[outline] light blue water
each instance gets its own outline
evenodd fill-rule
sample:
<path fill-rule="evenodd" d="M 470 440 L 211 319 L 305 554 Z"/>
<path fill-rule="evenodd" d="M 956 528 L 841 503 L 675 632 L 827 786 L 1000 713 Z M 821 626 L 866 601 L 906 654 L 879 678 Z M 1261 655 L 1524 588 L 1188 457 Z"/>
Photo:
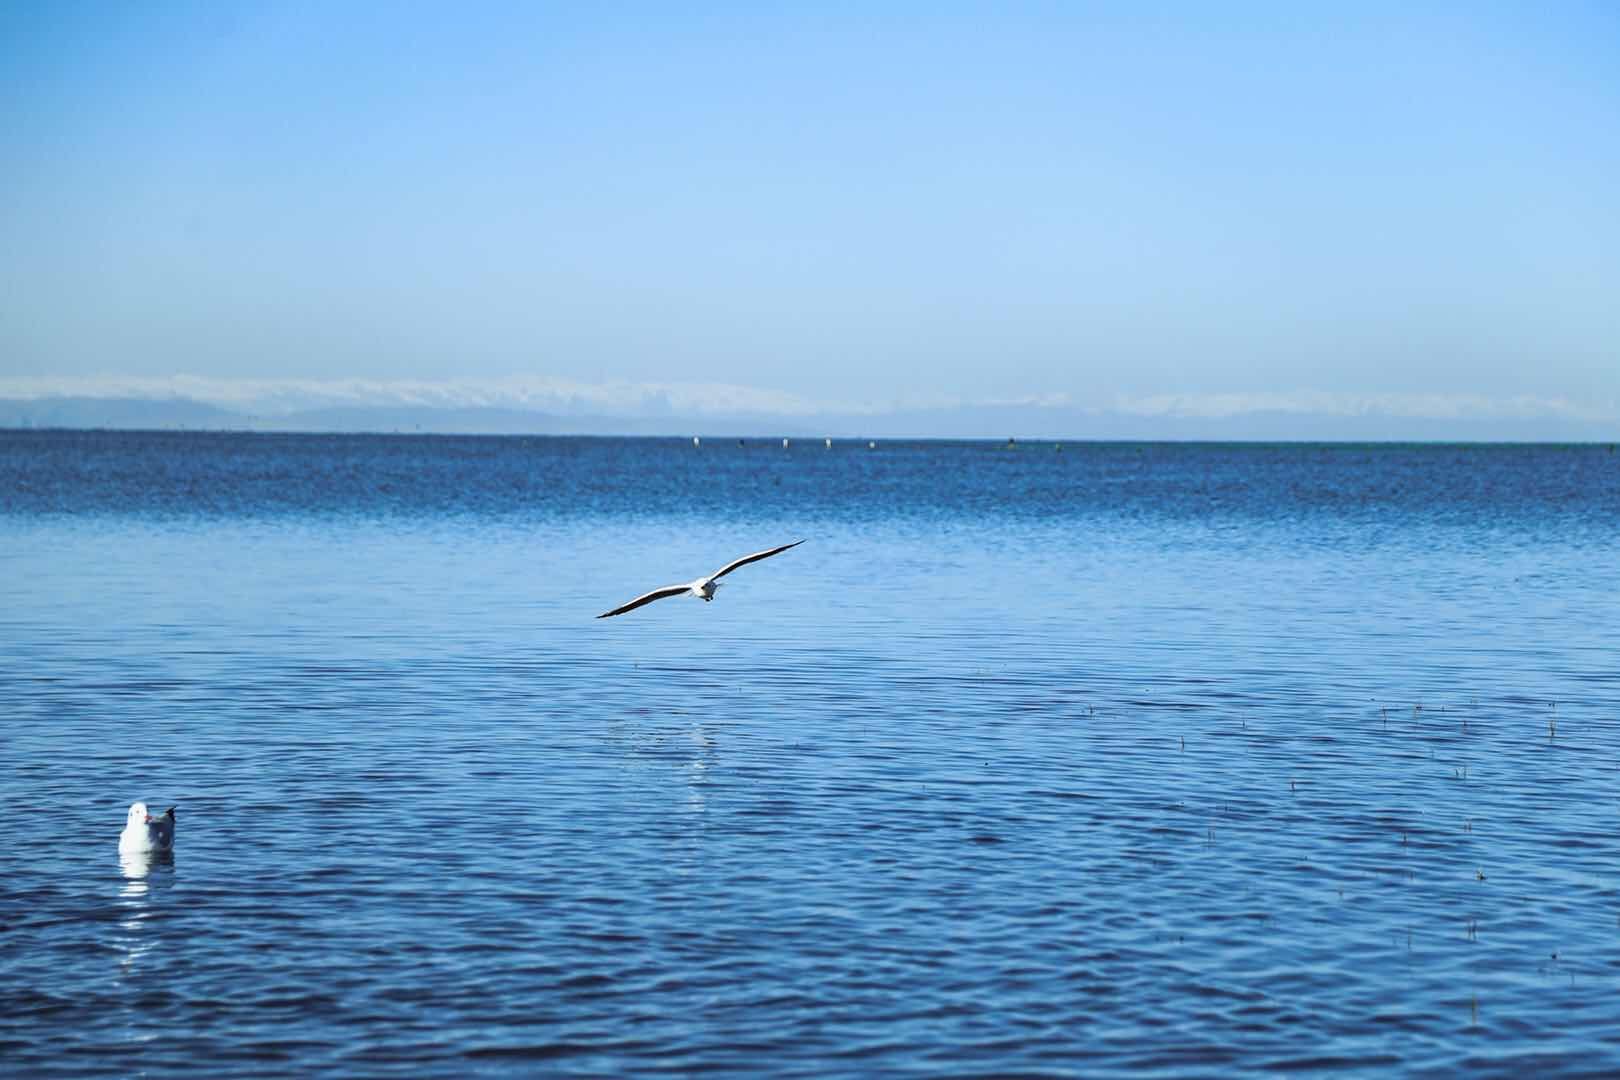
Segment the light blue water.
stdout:
<path fill-rule="evenodd" d="M 571 1074 L 929 1075 L 1304 1074 L 1605 1075 L 1620 1071 L 1620 466 L 1607 447 L 1462 447 L 840 444 L 585 440 L 27 433 L 0 433 L 0 790 L 10 811 L 0 955 L 0 1059 L 19 1075 L 408 1076 Z M 713 604 L 677 597 L 607 621 L 593 617 L 647 589 L 715 569 L 738 554 L 803 537 L 805 545 L 731 575 Z M 120 863 L 115 839 L 133 800 L 179 807 L 175 856 L 150 865 Z"/>

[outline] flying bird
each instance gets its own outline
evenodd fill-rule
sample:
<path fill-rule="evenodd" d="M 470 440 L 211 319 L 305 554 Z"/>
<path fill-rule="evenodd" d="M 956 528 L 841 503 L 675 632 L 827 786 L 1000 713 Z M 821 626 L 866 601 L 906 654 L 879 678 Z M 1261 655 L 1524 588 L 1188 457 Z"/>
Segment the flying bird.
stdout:
<path fill-rule="evenodd" d="M 153 818 L 144 802 L 136 802 L 129 809 L 126 825 L 119 838 L 119 850 L 121 854 L 172 850 L 175 828 L 175 807 L 170 807 L 161 817 Z"/>
<path fill-rule="evenodd" d="M 712 600 L 719 585 L 719 579 L 741 566 L 776 555 L 804 542 L 800 540 L 794 542 L 741 557 L 734 560 L 713 574 L 695 580 L 689 583 L 667 586 L 650 591 L 621 606 L 596 617 L 605 618 L 622 614 L 659 599 L 688 593 L 707 602 Z"/>

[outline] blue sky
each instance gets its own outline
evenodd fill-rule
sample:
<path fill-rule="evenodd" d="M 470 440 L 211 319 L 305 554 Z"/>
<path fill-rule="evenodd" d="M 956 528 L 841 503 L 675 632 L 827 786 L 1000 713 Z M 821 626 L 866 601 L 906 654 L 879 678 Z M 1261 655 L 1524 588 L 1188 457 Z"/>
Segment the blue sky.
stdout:
<path fill-rule="evenodd" d="M 291 386 L 565 386 L 605 394 L 674 386 L 677 400 L 718 387 L 755 406 L 803 409 L 1034 400 L 1103 407 L 1123 402 L 1373 401 L 1571 409 L 1620 422 L 1620 8 L 1609 4 L 1083 5 L 712 5 L 370 4 L 8 4 L 0 14 L 0 390 L 282 381 Z"/>

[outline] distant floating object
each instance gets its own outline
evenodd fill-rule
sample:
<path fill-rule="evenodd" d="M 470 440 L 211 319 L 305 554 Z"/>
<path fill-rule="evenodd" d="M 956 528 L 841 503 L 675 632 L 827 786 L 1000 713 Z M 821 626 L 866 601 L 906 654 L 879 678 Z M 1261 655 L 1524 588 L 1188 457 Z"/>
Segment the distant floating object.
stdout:
<path fill-rule="evenodd" d="M 700 446 L 700 438 L 695 435 L 692 439 L 692 446 L 696 447 Z"/>
<path fill-rule="evenodd" d="M 1063 450 L 1063 444 L 1057 443 L 1055 449 L 1057 453 L 1061 453 Z"/>
<path fill-rule="evenodd" d="M 770 557 L 803 543 L 803 539 L 738 558 L 713 574 L 685 584 L 668 586 L 653 590 L 627 603 L 596 617 L 605 618 L 622 614 L 658 599 L 684 594 L 689 594 L 707 602 L 712 600 L 719 584 L 718 579 L 741 566 Z M 136 808 L 131 808 L 131 822 L 136 818 Z M 144 804 L 135 804 L 144 813 Z"/>
<path fill-rule="evenodd" d="M 825 447 L 830 450 L 832 446 L 832 441 L 830 437 L 829 437 L 824 440 Z M 1612 452 L 1612 446 L 1611 449 Z"/>
<path fill-rule="evenodd" d="M 782 440 L 782 446 L 784 449 L 789 447 L 789 438 L 784 437 Z"/>
<path fill-rule="evenodd" d="M 738 446 L 740 447 L 745 445 L 745 441 L 739 437 L 738 442 Z"/>
<path fill-rule="evenodd" d="M 868 441 L 868 450 L 875 450 L 877 445 L 875 441 Z"/>

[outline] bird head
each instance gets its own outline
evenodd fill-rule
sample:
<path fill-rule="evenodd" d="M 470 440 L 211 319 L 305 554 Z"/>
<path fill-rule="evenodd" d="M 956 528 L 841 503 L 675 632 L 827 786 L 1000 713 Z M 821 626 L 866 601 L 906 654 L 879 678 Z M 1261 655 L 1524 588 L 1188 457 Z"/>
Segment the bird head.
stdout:
<path fill-rule="evenodd" d="M 128 819 L 129 823 L 133 824 L 137 822 L 143 823 L 149 823 L 151 819 L 145 802 L 135 802 L 130 808 L 128 814 Z"/>

